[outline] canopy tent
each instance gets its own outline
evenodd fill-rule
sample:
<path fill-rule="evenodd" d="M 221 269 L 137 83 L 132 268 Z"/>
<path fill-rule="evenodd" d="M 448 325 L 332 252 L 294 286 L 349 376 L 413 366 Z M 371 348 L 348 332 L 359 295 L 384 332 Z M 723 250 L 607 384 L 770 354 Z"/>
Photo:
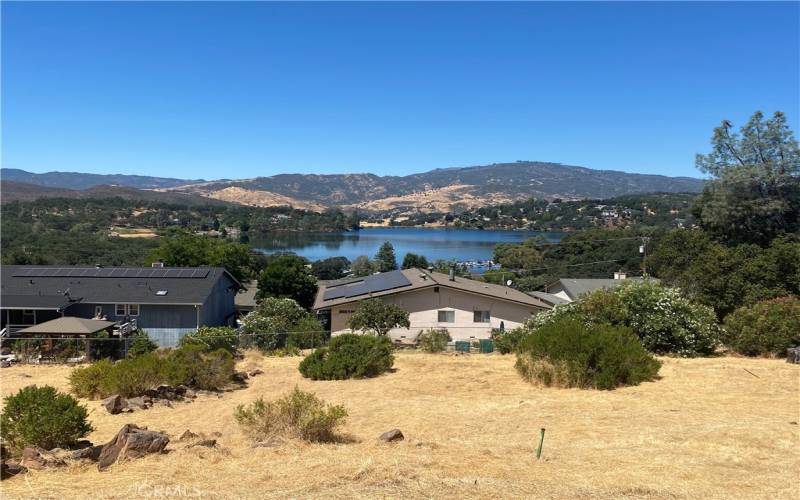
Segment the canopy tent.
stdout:
<path fill-rule="evenodd" d="M 112 321 L 87 319 L 74 317 L 61 317 L 48 321 L 17 331 L 15 335 L 91 335 L 110 328 L 116 323 Z"/>

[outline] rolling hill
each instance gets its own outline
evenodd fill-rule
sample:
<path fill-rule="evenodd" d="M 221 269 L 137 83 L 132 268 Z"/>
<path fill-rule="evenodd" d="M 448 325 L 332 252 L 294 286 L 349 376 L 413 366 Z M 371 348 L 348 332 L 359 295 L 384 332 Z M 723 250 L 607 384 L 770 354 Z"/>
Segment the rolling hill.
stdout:
<path fill-rule="evenodd" d="M 416 211 L 459 211 L 479 206 L 530 198 L 565 199 L 608 198 L 620 195 L 653 192 L 700 192 L 704 182 L 697 178 L 639 174 L 607 170 L 597 170 L 554 163 L 521 161 L 478 166 L 439 169 L 405 176 L 379 176 L 371 173 L 322 175 L 316 174 L 284 174 L 250 179 L 203 181 L 138 176 L 85 174 L 52 172 L 44 174 L 32 174 L 21 170 L 3 169 L 1 178 L 46 186 L 71 187 L 80 186 L 86 188 L 102 184 L 107 184 L 185 194 L 260 206 L 288 205 L 315 210 L 336 206 L 373 211 L 399 210 Z M 70 177 L 70 183 L 59 182 L 63 177 Z"/>

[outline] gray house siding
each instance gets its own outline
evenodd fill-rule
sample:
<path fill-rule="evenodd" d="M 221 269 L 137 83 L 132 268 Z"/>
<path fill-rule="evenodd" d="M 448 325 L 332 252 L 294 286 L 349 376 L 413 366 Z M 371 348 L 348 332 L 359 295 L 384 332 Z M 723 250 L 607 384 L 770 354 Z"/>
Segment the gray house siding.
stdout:
<path fill-rule="evenodd" d="M 209 326 L 220 326 L 229 325 L 235 312 L 235 298 L 237 291 L 234 287 L 234 283 L 226 276 L 216 282 L 211 292 L 203 304 L 200 312 L 201 320 L 201 324 Z"/>

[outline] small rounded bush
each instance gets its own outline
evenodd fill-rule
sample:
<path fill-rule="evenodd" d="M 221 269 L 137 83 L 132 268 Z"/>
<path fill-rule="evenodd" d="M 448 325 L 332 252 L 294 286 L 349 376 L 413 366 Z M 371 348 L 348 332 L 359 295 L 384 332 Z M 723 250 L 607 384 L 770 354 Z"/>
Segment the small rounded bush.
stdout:
<path fill-rule="evenodd" d="M 347 411 L 343 406 L 326 404 L 313 393 L 302 391 L 295 387 L 293 392 L 275 401 L 265 401 L 261 398 L 246 406 L 240 404 L 233 415 L 246 434 L 256 441 L 262 441 L 276 435 L 288 437 L 296 437 L 309 441 L 323 442 L 336 440 L 335 429 L 341 425 L 347 416 Z"/>
<path fill-rule="evenodd" d="M 726 344 L 736 352 L 750 356 L 763 356 L 767 355 L 784 356 L 788 348 L 800 345 L 800 297 L 782 297 L 739 308 L 725 318 L 724 325 Z"/>
<path fill-rule="evenodd" d="M 612 326 L 605 324 L 587 326 L 579 321 L 565 319 L 545 325 L 526 337 L 518 347 L 516 367 L 525 380 L 541 383 L 546 386 L 609 389 L 629 385 L 635 385 L 656 378 L 661 363 L 645 350 L 638 338 L 629 328 Z"/>
<path fill-rule="evenodd" d="M 222 349 L 207 353 L 203 347 L 190 344 L 173 351 L 164 365 L 162 372 L 166 382 L 172 385 L 185 385 L 199 389 L 210 390 L 219 389 L 231 381 L 234 374 L 234 359 L 230 352 Z"/>
<path fill-rule="evenodd" d="M 423 351 L 432 353 L 445 351 L 447 344 L 451 339 L 449 332 L 445 329 L 431 329 L 420 333 L 417 338 L 418 346 Z"/>
<path fill-rule="evenodd" d="M 37 446 L 48 450 L 58 447 L 68 447 L 74 443 L 94 430 L 87 420 L 87 410 L 74 397 L 59 392 L 51 386 L 38 387 L 34 385 L 23 388 L 16 394 L 5 398 L 3 411 L 0 415 L 0 433 L 5 443 L 13 449 L 19 450 L 27 446 Z"/>
<path fill-rule="evenodd" d="M 315 380 L 339 380 L 354 378 L 374 377 L 389 370 L 392 366 L 394 359 L 391 342 L 386 336 L 379 336 L 351 334 L 344 334 L 332 338 L 328 346 L 316 350 L 310 354 L 300 363 L 299 370 L 303 376 Z"/>

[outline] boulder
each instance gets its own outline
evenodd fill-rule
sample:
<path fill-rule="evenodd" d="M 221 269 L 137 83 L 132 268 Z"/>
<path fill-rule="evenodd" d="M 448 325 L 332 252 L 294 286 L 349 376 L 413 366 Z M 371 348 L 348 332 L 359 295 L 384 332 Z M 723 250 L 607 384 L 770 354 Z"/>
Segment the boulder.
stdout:
<path fill-rule="evenodd" d="M 382 434 L 379 439 L 385 442 L 391 442 L 404 440 L 404 436 L 400 429 L 395 428 Z"/>
<path fill-rule="evenodd" d="M 79 449 L 72 452 L 69 456 L 70 459 L 75 460 L 89 460 L 94 461 L 98 461 L 104 445 L 95 445 L 88 447 Z"/>
<path fill-rule="evenodd" d="M 152 403 L 152 399 L 148 396 L 139 396 L 141 397 L 131 398 L 127 400 L 127 404 L 129 408 L 142 409 L 146 409 L 150 407 Z"/>
<path fill-rule="evenodd" d="M 253 377 L 264 373 L 263 370 L 259 369 L 256 369 L 252 370 L 248 373 L 250 377 Z"/>
<path fill-rule="evenodd" d="M 117 414 L 122 413 L 123 409 L 127 408 L 127 401 L 118 394 L 110 396 L 102 401 L 102 406 L 111 414 Z"/>
<path fill-rule="evenodd" d="M 133 424 L 126 424 L 111 441 L 103 446 L 98 459 L 98 470 L 104 470 L 119 460 L 139 458 L 152 453 L 161 453 L 169 442 L 169 437 L 164 434 L 140 428 Z"/>
<path fill-rule="evenodd" d="M 18 463 L 11 461 L 2 460 L 0 463 L 0 480 L 8 479 L 18 474 L 27 472 L 27 468 Z"/>
<path fill-rule="evenodd" d="M 234 373 L 233 377 L 232 377 L 235 382 L 240 383 L 245 383 L 246 381 L 249 377 L 247 373 L 243 371 L 239 372 Z"/>
<path fill-rule="evenodd" d="M 160 385 L 158 387 L 145 391 L 145 395 L 153 399 L 163 399 L 172 401 L 182 399 L 188 388 L 185 386 L 180 385 L 175 387 L 167 385 Z"/>
<path fill-rule="evenodd" d="M 800 347 L 795 347 L 787 349 L 787 362 L 796 364 L 800 364 Z"/>
<path fill-rule="evenodd" d="M 50 467 L 56 467 L 66 465 L 66 462 L 54 453 L 35 446 L 31 446 L 23 448 L 22 456 L 21 465 L 29 469 L 42 469 Z"/>

